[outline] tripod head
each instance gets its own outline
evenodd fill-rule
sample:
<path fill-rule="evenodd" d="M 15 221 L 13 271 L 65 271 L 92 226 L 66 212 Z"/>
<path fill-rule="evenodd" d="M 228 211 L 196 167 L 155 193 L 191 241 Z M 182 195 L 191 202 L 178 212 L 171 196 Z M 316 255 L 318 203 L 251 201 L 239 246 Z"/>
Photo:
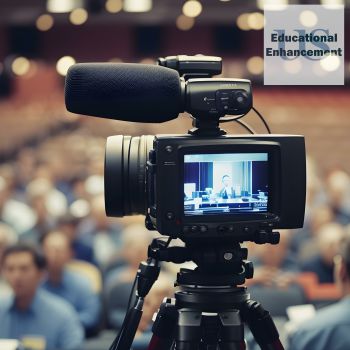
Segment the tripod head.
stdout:
<path fill-rule="evenodd" d="M 187 241 L 184 247 L 167 247 L 165 242 L 161 237 L 153 240 L 151 244 L 148 248 L 148 257 L 160 261 L 172 262 L 177 264 L 192 261 L 198 266 L 193 270 L 187 269 L 181 269 L 178 274 L 176 284 L 181 285 L 208 286 L 232 286 L 243 285 L 246 279 L 252 278 L 254 272 L 253 263 L 247 260 L 248 256 L 248 248 L 242 248 L 239 241 L 232 239 L 219 240 Z M 266 243 L 278 244 L 280 234 L 277 232 L 270 232 L 270 236 L 266 233 L 265 239 L 270 238 Z"/>

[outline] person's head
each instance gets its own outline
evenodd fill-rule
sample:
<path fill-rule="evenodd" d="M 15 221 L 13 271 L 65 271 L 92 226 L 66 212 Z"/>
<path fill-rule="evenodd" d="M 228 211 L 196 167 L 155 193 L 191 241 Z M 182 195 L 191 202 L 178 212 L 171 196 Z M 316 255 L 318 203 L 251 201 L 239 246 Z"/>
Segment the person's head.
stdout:
<path fill-rule="evenodd" d="M 105 211 L 105 205 L 104 196 L 102 195 L 98 195 L 93 198 L 91 202 L 91 215 L 97 226 L 103 228 L 109 225 L 111 219 L 107 217 Z"/>
<path fill-rule="evenodd" d="M 349 198 L 350 192 L 350 176 L 344 171 L 340 169 L 333 169 L 328 175 L 326 179 L 327 193 L 331 203 L 332 207 L 337 210 L 342 209 L 346 202 Z"/>
<path fill-rule="evenodd" d="M 310 219 L 310 225 L 311 233 L 312 235 L 316 235 L 320 228 L 326 224 L 331 223 L 334 219 L 334 214 L 330 206 L 325 204 L 317 207 L 312 211 Z"/>
<path fill-rule="evenodd" d="M 10 195 L 10 189 L 8 183 L 4 177 L 0 176 L 0 208 L 2 208 L 5 204 L 8 199 L 9 199 Z"/>
<path fill-rule="evenodd" d="M 334 273 L 336 282 L 338 287 L 344 296 L 350 293 L 350 231 L 346 232 L 346 233 L 341 241 L 338 253 L 334 258 Z"/>
<path fill-rule="evenodd" d="M 0 261 L 1 263 L 2 256 L 4 251 L 7 247 L 16 243 L 18 239 L 18 236 L 14 229 L 8 225 L 0 222 Z"/>
<path fill-rule="evenodd" d="M 20 298 L 33 296 L 42 280 L 46 265 L 45 259 L 41 252 L 34 246 L 22 243 L 20 243 L 8 247 L 3 251 L 2 262 L 2 271 L 3 275 L 13 290 L 16 297 Z"/>
<path fill-rule="evenodd" d="M 226 176 L 225 174 L 222 178 L 222 182 L 224 186 L 225 187 L 226 187 L 230 186 L 231 182 L 231 178 L 230 176 L 226 174 Z"/>
<path fill-rule="evenodd" d="M 144 224 L 131 224 L 126 227 L 122 232 L 122 244 L 123 246 L 122 255 L 126 262 L 132 267 L 137 268 L 140 262 L 147 259 L 147 249 L 153 237 L 151 232 L 145 228 Z"/>
<path fill-rule="evenodd" d="M 71 243 L 68 237 L 63 232 L 59 231 L 52 231 L 45 235 L 42 240 L 42 245 L 44 254 L 47 261 L 47 265 L 49 273 L 54 272 L 58 273 L 62 272 L 66 265 L 72 258 L 72 254 Z"/>
<path fill-rule="evenodd" d="M 58 226 L 59 230 L 60 231 L 66 235 L 71 242 L 75 240 L 78 228 L 78 226 L 80 222 L 79 218 L 76 217 L 68 213 L 60 218 L 58 222 Z"/>
<path fill-rule="evenodd" d="M 337 254 L 339 250 L 341 241 L 344 237 L 345 231 L 344 227 L 337 223 L 334 222 L 323 225 L 318 231 L 317 234 L 317 240 L 318 250 L 323 262 L 332 267 L 334 258 Z"/>

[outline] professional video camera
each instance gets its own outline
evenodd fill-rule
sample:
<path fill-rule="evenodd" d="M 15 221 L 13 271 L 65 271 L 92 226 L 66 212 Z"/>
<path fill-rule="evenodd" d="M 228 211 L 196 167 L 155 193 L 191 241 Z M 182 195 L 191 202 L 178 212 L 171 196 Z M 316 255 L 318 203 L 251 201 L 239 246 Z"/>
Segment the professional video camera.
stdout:
<path fill-rule="evenodd" d="M 109 137 L 107 141 L 105 163 L 105 202 L 107 216 L 146 215 L 146 227 L 169 237 L 167 242 L 156 238 L 148 248 L 149 261 L 141 263 L 137 278 L 137 299 L 133 308 L 129 309 L 123 326 L 111 349 L 126 349 L 130 347 L 142 312 L 143 300 L 159 275 L 159 261 L 183 262 L 192 260 L 198 265 L 195 270 L 181 269 L 176 282 L 180 289 L 175 295 L 176 303 L 168 299 L 163 303 L 153 328 L 154 335 L 148 349 L 170 349 L 174 343 L 176 349 L 191 349 L 216 344 L 222 349 L 242 349 L 244 342 L 241 318 L 248 324 L 262 349 L 281 349 L 278 334 L 268 313 L 258 303 L 251 301 L 245 287 L 237 287 L 253 276 L 253 266 L 247 260 L 247 249 L 239 247 L 241 242 L 249 241 L 275 244 L 279 243 L 279 233 L 272 230 L 280 228 L 298 228 L 303 226 L 305 199 L 305 150 L 304 137 L 296 135 L 228 135 L 220 128 L 219 123 L 233 121 L 252 131 L 241 119 L 253 108 L 269 131 L 267 123 L 253 106 L 250 80 L 211 78 L 221 73 L 222 61 L 219 57 L 197 56 L 172 56 L 158 59 L 158 65 L 90 63 L 73 65 L 68 71 L 65 94 L 67 109 L 71 112 L 107 118 L 139 122 L 163 122 L 176 118 L 182 111 L 191 114 L 194 127 L 185 135 L 165 135 L 132 137 L 119 135 Z M 168 247 L 172 238 L 179 238 L 186 243 L 184 247 Z M 215 327 L 215 332 L 202 332 Z"/>

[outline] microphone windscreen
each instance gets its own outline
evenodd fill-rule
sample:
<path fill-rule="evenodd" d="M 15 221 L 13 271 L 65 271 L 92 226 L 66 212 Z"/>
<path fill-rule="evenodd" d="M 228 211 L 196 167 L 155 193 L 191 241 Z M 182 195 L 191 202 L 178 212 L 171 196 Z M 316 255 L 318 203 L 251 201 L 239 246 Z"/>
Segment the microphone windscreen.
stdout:
<path fill-rule="evenodd" d="M 75 113 L 119 120 L 141 122 L 163 122 L 176 118 L 183 109 L 181 97 L 181 88 L 179 75 L 177 71 L 167 68 L 155 65 L 124 63 L 83 63 L 73 65 L 68 71 L 65 84 L 65 101 L 68 111 Z"/>

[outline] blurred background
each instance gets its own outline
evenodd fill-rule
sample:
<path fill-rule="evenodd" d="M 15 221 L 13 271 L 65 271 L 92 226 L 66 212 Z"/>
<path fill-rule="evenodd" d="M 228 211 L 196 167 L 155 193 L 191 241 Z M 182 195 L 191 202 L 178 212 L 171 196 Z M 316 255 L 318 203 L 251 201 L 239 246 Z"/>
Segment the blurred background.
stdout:
<path fill-rule="evenodd" d="M 333 262 L 341 237 L 350 230 L 350 117 L 350 47 L 345 45 L 345 86 L 263 86 L 263 1 L 232 0 L 27 0 L 0 0 L 0 198 L 0 244 L 3 248 L 17 240 L 33 242 L 39 246 L 41 238 L 54 229 L 69 237 L 73 258 L 68 265 L 86 275 L 101 303 L 101 314 L 87 334 L 86 348 L 105 349 L 111 341 L 116 328 L 120 327 L 134 273 L 152 235 L 143 228 L 143 218 L 106 219 L 104 212 L 103 191 L 103 166 L 105 137 L 115 134 L 129 134 L 186 133 L 191 126 L 191 119 L 185 115 L 164 124 L 138 124 L 72 115 L 64 107 L 64 77 L 69 67 L 76 62 L 129 62 L 152 63 L 160 56 L 183 54 L 201 54 L 223 57 L 223 77 L 250 78 L 253 83 L 254 105 L 266 118 L 273 133 L 305 134 L 308 160 L 308 189 L 305 225 L 303 229 L 282 233 L 282 242 L 278 247 L 250 245 L 250 258 L 256 262 L 256 279 L 250 282 L 253 296 L 261 300 L 279 321 L 278 326 L 284 332 L 287 305 L 311 303 L 318 307 L 338 300 L 339 296 L 332 274 Z M 168 266 L 162 283 L 152 297 L 156 302 L 146 306 L 150 309 L 140 333 L 148 329 L 151 315 L 165 294 L 172 294 L 171 285 L 177 266 Z M 345 43 L 350 35 L 350 1 L 344 0 L 275 0 L 276 4 L 345 4 Z M 247 118 L 256 131 L 266 132 L 251 112 Z M 246 132 L 237 125 L 224 124 L 229 133 Z M 338 67 L 336 63 L 322 66 L 329 73 Z M 4 282 L 0 287 L 0 295 L 7 290 Z M 287 65 L 286 70 L 298 70 L 297 66 Z M 279 307 L 271 301 L 281 297 Z"/>

